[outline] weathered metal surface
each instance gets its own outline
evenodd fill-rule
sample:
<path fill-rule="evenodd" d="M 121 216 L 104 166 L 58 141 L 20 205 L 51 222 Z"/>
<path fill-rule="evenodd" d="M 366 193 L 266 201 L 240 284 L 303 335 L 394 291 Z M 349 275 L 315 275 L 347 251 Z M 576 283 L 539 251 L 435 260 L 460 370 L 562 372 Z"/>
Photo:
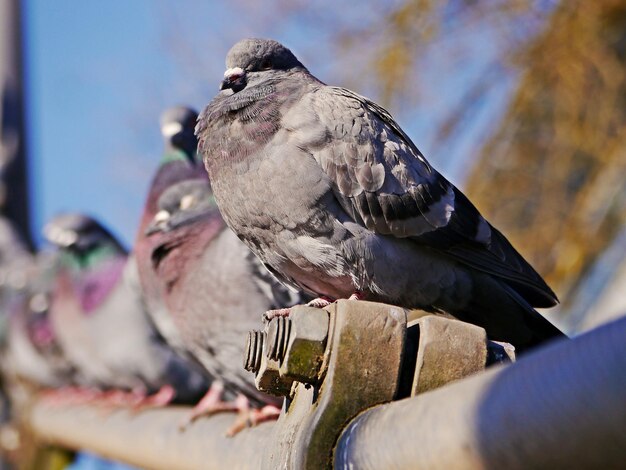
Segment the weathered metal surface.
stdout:
<path fill-rule="evenodd" d="M 300 382 L 314 385 L 318 383 L 322 372 L 322 365 L 326 349 L 329 329 L 329 315 L 327 311 L 305 306 L 293 307 L 289 320 L 290 326 L 284 353 L 279 356 L 281 361 L 280 374 Z"/>
<path fill-rule="evenodd" d="M 538 350 L 507 366 L 496 366 L 487 371 L 415 397 L 380 406 L 366 411 L 353 420 L 340 437 L 335 453 L 335 468 L 367 470 L 390 469 L 529 469 L 571 469 L 624 468 L 626 461 L 626 330 L 626 317 L 573 340 L 563 340 Z"/>
<path fill-rule="evenodd" d="M 280 374 L 280 364 L 278 361 L 270 359 L 265 356 L 261 359 L 260 367 L 255 377 L 255 383 L 258 389 L 268 394 L 280 397 L 289 396 L 294 380 L 286 376 Z"/>
<path fill-rule="evenodd" d="M 274 441 L 279 443 L 269 452 L 265 461 L 267 468 L 322 468 L 331 464 L 329 459 L 338 431 L 348 418 L 373 405 L 431 390 L 484 369 L 487 363 L 487 339 L 484 329 L 451 318 L 420 311 L 408 311 L 387 305 L 358 301 L 340 301 L 328 307 L 331 316 L 324 310 L 302 306 L 293 308 L 289 318 L 275 318 L 265 328 L 263 339 L 253 339 L 261 333 L 250 333 L 246 365 L 257 357 L 259 341 L 264 342 L 264 352 L 256 378 L 259 388 L 272 394 L 285 395 L 290 385 L 293 393 L 287 404 L 287 413 L 281 416 Z M 414 319 L 408 330 L 406 323 L 407 312 Z M 275 361 L 281 364 L 277 376 Z"/>
<path fill-rule="evenodd" d="M 72 449 L 87 449 L 99 455 L 143 468 L 154 470 L 259 469 L 262 452 L 270 443 L 270 439 L 275 423 L 264 423 L 254 428 L 245 429 L 234 437 L 225 437 L 225 433 L 235 418 L 234 413 L 225 413 L 198 420 L 181 432 L 178 425 L 190 410 L 186 407 L 169 407 L 165 409 L 153 409 L 134 414 L 126 411 L 105 412 L 100 406 L 51 406 L 41 402 L 34 406 L 30 415 L 30 423 L 37 436 L 44 442 Z"/>
<path fill-rule="evenodd" d="M 228 468 L 314 469 L 329 467 L 333 453 L 336 469 L 427 469 L 622 468 L 626 454 L 626 318 L 571 341 L 563 341 L 541 349 L 508 366 L 500 366 L 411 398 L 376 406 L 398 396 L 399 363 L 411 364 L 401 352 L 408 343 L 403 310 L 385 305 L 345 301 L 331 307 L 328 349 L 324 357 L 326 374 L 320 386 L 297 384 L 279 421 L 243 431 L 233 438 L 223 437 L 235 416 L 224 414 L 196 421 L 185 433 L 178 430 L 178 423 L 189 409 L 180 407 L 146 411 L 135 415 L 124 412 L 104 413 L 101 408 L 82 406 L 50 407 L 38 402 L 31 411 L 30 420 L 35 434 L 53 444 L 75 449 L 82 448 L 144 468 L 160 470 Z M 368 408 L 353 420 L 349 418 Z"/>
<path fill-rule="evenodd" d="M 363 409 L 392 400 L 396 394 L 406 331 L 406 312 L 398 307 L 361 301 L 339 301 L 326 308 L 330 314 L 330 327 L 326 352 L 321 370 L 324 375 L 321 386 L 298 383 L 291 398 L 286 402 L 286 412 L 279 418 L 272 437 L 273 446 L 267 449 L 263 462 L 263 468 L 323 469 L 331 467 L 333 447 L 340 432 L 348 421 Z M 321 323 L 308 331 L 320 330 Z"/>
<path fill-rule="evenodd" d="M 430 314 L 415 321 L 416 325 L 419 329 L 419 337 L 416 366 L 412 389 L 412 396 L 440 387 L 448 383 L 478 372 L 485 368 L 487 361 L 487 337 L 484 329 L 471 324 Z"/>

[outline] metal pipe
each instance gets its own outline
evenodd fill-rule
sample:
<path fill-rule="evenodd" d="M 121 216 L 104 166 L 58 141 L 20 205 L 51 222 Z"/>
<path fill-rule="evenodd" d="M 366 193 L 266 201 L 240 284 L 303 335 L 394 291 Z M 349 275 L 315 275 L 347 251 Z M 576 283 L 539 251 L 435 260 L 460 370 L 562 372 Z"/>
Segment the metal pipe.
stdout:
<path fill-rule="evenodd" d="M 30 424 L 38 438 L 47 443 L 75 450 L 87 449 L 104 457 L 148 469 L 161 470 L 259 469 L 261 457 L 272 433 L 275 423 L 263 423 L 256 427 L 244 430 L 232 438 L 225 437 L 226 431 L 236 417 L 233 413 L 224 413 L 196 421 L 183 431 L 179 430 L 179 424 L 190 411 L 189 407 L 171 407 L 160 409 L 151 409 L 136 413 L 125 411 L 105 412 L 102 407 L 83 405 L 51 405 L 40 401 L 34 405 L 30 414 Z"/>
<path fill-rule="evenodd" d="M 567 469 L 623 468 L 626 464 L 626 317 L 572 340 L 561 341 L 530 354 L 509 366 L 499 367 L 419 396 L 383 405 L 366 411 L 353 420 L 344 431 L 335 450 L 335 469 L 488 469 L 492 468 L 521 469 L 534 468 Z"/>
<path fill-rule="evenodd" d="M 355 418 L 344 431 L 335 450 L 335 467 L 341 469 L 415 469 L 551 468 L 622 468 L 626 459 L 626 322 L 624 318 L 572 340 L 555 343 L 524 357 L 510 366 L 498 367 L 415 397 L 372 408 Z M 83 448 L 113 459 L 155 470 L 233 468 L 258 468 L 264 456 L 274 445 L 280 430 L 276 423 L 265 423 L 256 428 L 246 429 L 232 439 L 223 436 L 234 418 L 232 413 L 199 420 L 182 433 L 177 426 L 189 409 L 184 407 L 150 410 L 133 414 L 126 411 L 107 413 L 97 406 L 52 406 L 38 401 L 30 414 L 30 423 L 36 434 L 49 443 L 73 449 Z"/>

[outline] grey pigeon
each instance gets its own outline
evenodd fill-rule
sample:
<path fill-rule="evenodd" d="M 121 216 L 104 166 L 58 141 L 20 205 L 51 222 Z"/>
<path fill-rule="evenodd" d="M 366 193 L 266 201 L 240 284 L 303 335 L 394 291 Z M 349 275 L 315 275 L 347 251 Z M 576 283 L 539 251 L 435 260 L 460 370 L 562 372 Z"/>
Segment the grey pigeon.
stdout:
<path fill-rule="evenodd" d="M 225 398 L 230 399 L 241 393 L 257 407 L 279 402 L 256 389 L 252 375 L 242 368 L 244 339 L 249 330 L 259 328 L 260 312 L 283 305 L 292 305 L 300 301 L 300 297 L 283 286 L 268 272 L 251 252 L 224 223 L 214 200 L 206 171 L 198 161 L 199 174 L 189 162 L 172 163 L 172 159 L 166 157 L 151 187 L 145 213 L 154 215 L 150 222 L 144 215 L 135 248 L 144 290 L 161 294 L 186 350 L 202 365 L 209 375 L 223 383 Z M 196 414 L 223 409 L 224 404 L 214 395 L 208 397 L 208 406 L 199 408 Z"/>
<path fill-rule="evenodd" d="M 64 352 L 78 370 L 85 384 L 105 389 L 113 387 L 143 393 L 161 392 L 156 404 L 163 404 L 169 401 L 174 393 L 179 401 L 193 401 L 203 395 L 205 383 L 201 376 L 189 369 L 181 359 L 167 346 L 148 320 L 145 314 L 136 263 L 109 232 L 94 219 L 80 214 L 66 214 L 54 217 L 45 228 L 45 236 L 60 249 L 61 257 L 50 312 L 54 330 Z"/>
<path fill-rule="evenodd" d="M 73 371 L 70 365 L 62 355 L 54 336 L 47 313 L 48 301 L 53 271 L 54 257 L 50 253 L 42 252 L 35 257 L 27 249 L 19 234 L 8 219 L 0 217 L 0 313 L 2 340 L 1 344 L 0 365 L 4 377 L 11 387 L 25 383 L 39 387 L 59 387 L 71 383 Z"/>
<path fill-rule="evenodd" d="M 563 334 L 532 308 L 553 306 L 557 301 L 555 294 L 498 230 L 491 226 L 465 196 L 432 167 L 386 109 L 347 89 L 325 85 L 308 71 L 288 49 L 274 40 L 245 39 L 233 46 L 226 58 L 227 70 L 219 93 L 201 114 L 196 132 L 217 202 L 228 225 L 283 282 L 329 300 L 352 297 L 451 314 L 485 328 L 492 339 L 510 342 L 520 351 Z"/>
<path fill-rule="evenodd" d="M 198 179 L 207 180 L 206 169 L 196 160 L 197 141 L 193 131 L 198 117 L 195 111 L 187 107 L 177 106 L 166 110 L 161 115 L 160 126 L 165 148 L 159 167 L 151 182 L 133 249 L 137 264 L 138 271 L 148 313 L 159 332 L 171 347 L 188 360 L 193 360 L 189 354 L 183 340 L 165 303 L 161 283 L 153 267 L 151 257 L 155 241 L 146 235 L 145 230 L 152 223 L 158 211 L 158 198 L 169 187 L 181 181 Z"/>
<path fill-rule="evenodd" d="M 8 305 L 4 304 L 7 308 L 7 338 L 2 350 L 2 372 L 11 381 L 25 381 L 38 387 L 55 388 L 69 385 L 74 382 L 74 369 L 62 353 L 53 330 L 48 310 L 54 272 L 55 258 L 51 253 L 41 252 L 29 270 L 27 284 L 24 289 L 14 295 Z"/>
<path fill-rule="evenodd" d="M 28 283 L 28 279 L 34 268 L 34 260 L 32 255 L 27 248 L 19 233 L 8 218 L 0 216 L 0 345 L 6 337 L 9 318 L 8 313 L 14 297 L 23 293 L 26 289 Z"/>

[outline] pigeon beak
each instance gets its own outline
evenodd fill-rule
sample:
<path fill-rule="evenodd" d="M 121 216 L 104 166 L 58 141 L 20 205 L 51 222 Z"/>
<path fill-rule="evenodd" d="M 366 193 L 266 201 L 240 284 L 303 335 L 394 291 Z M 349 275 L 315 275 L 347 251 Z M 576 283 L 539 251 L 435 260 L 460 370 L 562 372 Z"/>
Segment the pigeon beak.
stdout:
<path fill-rule="evenodd" d="M 182 124 L 178 122 L 169 122 L 161 125 L 161 131 L 164 138 L 170 140 L 176 135 L 182 132 L 184 129 Z"/>
<path fill-rule="evenodd" d="M 231 89 L 235 92 L 242 90 L 246 85 L 246 72 L 242 68 L 238 67 L 234 67 L 227 70 L 224 74 L 224 78 L 220 86 L 220 90 Z"/>
<path fill-rule="evenodd" d="M 158 232 L 165 232 L 170 229 L 169 222 L 171 215 L 168 211 L 164 210 L 160 210 L 154 217 L 150 225 L 146 229 L 144 233 L 148 236 Z"/>

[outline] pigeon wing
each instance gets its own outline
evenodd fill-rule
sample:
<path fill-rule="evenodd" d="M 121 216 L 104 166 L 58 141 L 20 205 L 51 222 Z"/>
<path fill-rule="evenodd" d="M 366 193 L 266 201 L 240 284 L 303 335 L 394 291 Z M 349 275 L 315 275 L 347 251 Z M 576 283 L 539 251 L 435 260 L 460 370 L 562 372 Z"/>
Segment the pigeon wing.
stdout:
<path fill-rule="evenodd" d="M 501 278 L 510 285 L 532 305 L 541 307 L 554 305 L 557 301 L 555 295 L 539 275 L 511 245 L 505 237 L 488 223 L 466 197 L 431 166 L 410 139 L 384 108 L 349 90 L 337 87 L 322 86 L 311 92 L 303 102 L 309 106 L 319 124 L 323 126 L 326 137 L 324 144 L 307 149 L 330 178 L 333 192 L 342 207 L 354 221 L 379 234 L 411 239 L 417 243 L 436 249 L 468 266 Z"/>

